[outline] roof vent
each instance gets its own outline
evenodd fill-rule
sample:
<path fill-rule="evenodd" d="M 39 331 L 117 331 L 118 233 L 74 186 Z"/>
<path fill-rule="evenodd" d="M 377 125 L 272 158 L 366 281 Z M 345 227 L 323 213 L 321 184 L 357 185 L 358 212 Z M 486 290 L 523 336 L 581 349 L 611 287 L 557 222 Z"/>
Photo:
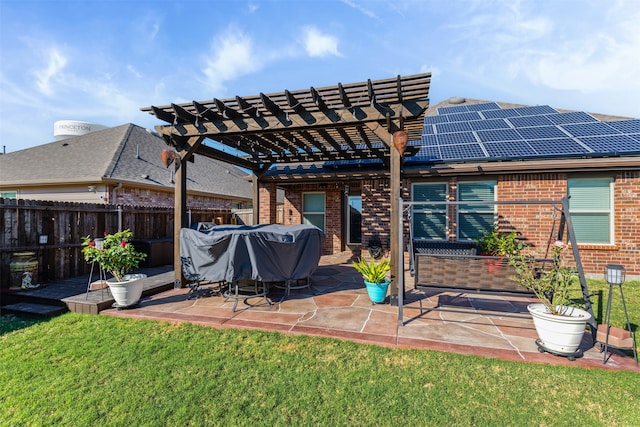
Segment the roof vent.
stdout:
<path fill-rule="evenodd" d="M 455 105 L 464 103 L 467 100 L 463 97 L 451 97 L 450 99 L 449 97 L 448 103 L 451 104 Z"/>

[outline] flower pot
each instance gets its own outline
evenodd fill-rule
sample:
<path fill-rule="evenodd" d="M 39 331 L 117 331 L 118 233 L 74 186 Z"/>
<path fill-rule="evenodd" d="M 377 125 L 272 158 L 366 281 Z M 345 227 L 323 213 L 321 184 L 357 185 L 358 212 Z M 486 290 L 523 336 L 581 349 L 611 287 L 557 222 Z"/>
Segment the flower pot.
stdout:
<path fill-rule="evenodd" d="M 144 274 L 131 274 L 123 276 L 124 281 L 119 282 L 112 278 L 107 280 L 107 284 L 115 301 L 115 307 L 120 308 L 124 308 L 131 307 L 138 304 L 142 294 L 144 282 L 142 279 L 148 277 Z"/>
<path fill-rule="evenodd" d="M 387 292 L 390 281 L 388 281 L 381 283 L 373 283 L 366 281 L 364 281 L 369 297 L 372 303 L 383 303 L 386 297 Z"/>
<path fill-rule="evenodd" d="M 565 315 L 551 315 L 542 302 L 528 305 L 527 309 L 532 315 L 535 327 L 539 337 L 539 345 L 549 352 L 564 355 L 568 355 L 576 353 L 583 338 L 587 321 L 591 318 L 590 314 L 584 310 L 577 308 L 569 307 L 565 307 Z"/>

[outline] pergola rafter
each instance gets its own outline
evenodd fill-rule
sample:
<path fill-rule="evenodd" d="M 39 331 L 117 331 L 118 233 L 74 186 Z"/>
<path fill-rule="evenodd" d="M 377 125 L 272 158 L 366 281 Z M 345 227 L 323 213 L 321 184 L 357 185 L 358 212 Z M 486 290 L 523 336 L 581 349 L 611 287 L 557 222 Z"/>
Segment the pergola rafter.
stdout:
<path fill-rule="evenodd" d="M 409 133 L 410 140 L 420 138 L 422 126 L 421 115 L 428 106 L 428 93 L 431 74 L 424 74 L 351 84 L 339 84 L 335 86 L 283 92 L 212 100 L 142 108 L 168 124 L 155 127 L 169 145 L 180 151 L 185 139 L 198 135 L 215 141 L 223 146 L 216 150 L 226 152 L 227 148 L 235 151 L 232 156 L 245 166 L 250 165 L 252 170 L 261 169 L 265 163 L 283 163 L 337 160 L 382 159 L 388 162 L 390 138 L 386 137 L 401 128 Z M 371 129 L 375 127 L 384 129 L 383 138 Z"/>
<path fill-rule="evenodd" d="M 177 152 L 175 171 L 175 230 L 174 234 L 176 286 L 181 287 L 185 280 L 181 275 L 179 242 L 180 228 L 186 226 L 186 187 L 187 161 L 197 154 L 216 159 L 251 170 L 254 174 L 254 216 L 258 211 L 258 182 L 271 165 L 344 160 L 381 160 L 390 171 L 392 201 L 400 196 L 401 153 L 392 147 L 394 133 L 399 130 L 407 132 L 409 139 L 420 139 L 422 132 L 423 114 L 429 105 L 428 95 L 431 73 L 386 79 L 318 88 L 255 95 L 178 104 L 141 108 L 166 123 L 155 127 L 165 142 Z M 398 267 L 394 263 L 400 244 L 396 223 L 402 220 L 391 202 L 391 238 L 392 280 L 399 275 Z M 408 147 L 404 155 L 413 155 L 418 147 Z M 214 141 L 213 145 L 203 145 L 205 138 Z"/>

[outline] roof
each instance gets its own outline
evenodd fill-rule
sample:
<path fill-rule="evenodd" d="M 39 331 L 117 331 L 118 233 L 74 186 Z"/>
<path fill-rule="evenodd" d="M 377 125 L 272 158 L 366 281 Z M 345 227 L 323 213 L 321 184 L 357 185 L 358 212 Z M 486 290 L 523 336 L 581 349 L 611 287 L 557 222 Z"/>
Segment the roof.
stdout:
<path fill-rule="evenodd" d="M 125 124 L 119 126 L 10 153 L 0 156 L 0 186 L 13 186 L 88 183 L 105 182 L 121 182 L 133 185 L 174 188 L 171 174 L 172 166 L 168 169 L 162 164 L 161 153 L 166 146 L 162 139 L 148 130 L 133 124 Z M 189 163 L 189 179 L 187 185 L 188 190 L 208 193 L 222 196 L 252 200 L 251 183 L 246 180 L 247 173 L 236 167 L 219 161 L 196 155 L 193 163 Z"/>
<path fill-rule="evenodd" d="M 527 165 L 539 169 L 547 166 L 567 169 L 586 166 L 604 168 L 616 164 L 636 167 L 640 166 L 640 120 L 614 116 L 555 109 L 549 106 L 532 106 L 459 98 L 451 98 L 428 108 L 425 112 L 422 138 L 409 141 L 409 145 L 419 149 L 414 156 L 405 158 L 404 172 L 428 171 L 441 173 L 446 170 L 452 173 L 464 171 L 477 173 L 480 164 L 492 163 L 491 170 L 513 171 L 527 167 L 521 161 L 527 161 Z M 386 172 L 380 162 L 347 160 L 273 167 L 265 174 L 265 178 L 277 181 L 303 179 L 326 179 L 342 177 L 372 177 Z M 516 169 L 511 166 L 514 161 L 520 162 Z"/>
<path fill-rule="evenodd" d="M 422 115 L 427 107 L 431 73 L 378 80 L 299 90 L 224 99 L 217 99 L 156 107 L 141 108 L 169 124 L 155 127 L 168 144 L 180 152 L 194 152 L 230 162 L 255 171 L 263 171 L 273 164 L 336 160 L 360 160 L 375 159 L 388 163 L 392 134 L 402 129 L 414 138 L 419 138 L 422 126 Z M 202 147 L 201 142 L 206 138 L 236 150 L 237 154 L 231 155 L 211 147 Z"/>

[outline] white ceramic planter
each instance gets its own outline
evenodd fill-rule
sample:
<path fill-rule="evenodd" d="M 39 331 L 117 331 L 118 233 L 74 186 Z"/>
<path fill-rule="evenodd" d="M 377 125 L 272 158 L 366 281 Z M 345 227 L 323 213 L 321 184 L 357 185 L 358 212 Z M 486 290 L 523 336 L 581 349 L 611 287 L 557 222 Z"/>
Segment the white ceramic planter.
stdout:
<path fill-rule="evenodd" d="M 124 281 L 118 282 L 114 278 L 106 280 L 112 295 L 118 308 L 124 308 L 132 306 L 138 303 L 141 297 L 144 283 L 143 279 L 147 277 L 145 274 L 132 274 L 123 276 Z"/>
<path fill-rule="evenodd" d="M 590 314 L 584 310 L 578 308 L 566 307 L 565 315 L 561 316 L 550 314 L 542 302 L 541 303 L 529 304 L 527 308 L 533 317 L 534 325 L 538 334 L 540 343 L 546 350 L 560 354 L 570 354 L 574 353 L 578 350 L 584 334 L 587 321 L 591 318 Z"/>

